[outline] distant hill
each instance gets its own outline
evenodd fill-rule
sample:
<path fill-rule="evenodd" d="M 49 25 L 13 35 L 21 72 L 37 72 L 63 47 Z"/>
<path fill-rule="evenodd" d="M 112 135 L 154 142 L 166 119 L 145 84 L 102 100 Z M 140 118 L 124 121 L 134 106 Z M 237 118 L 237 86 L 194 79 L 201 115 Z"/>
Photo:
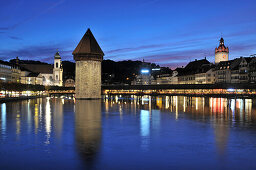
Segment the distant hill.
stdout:
<path fill-rule="evenodd" d="M 63 80 L 66 80 L 72 78 L 70 79 L 75 79 L 75 64 L 74 62 L 66 61 L 62 61 L 63 73 Z"/>
<path fill-rule="evenodd" d="M 152 69 L 153 68 L 160 68 L 160 66 L 155 64 L 156 63 L 150 63 L 139 61 L 133 61 L 129 60 L 121 61 L 116 62 L 112 60 L 103 60 L 102 65 L 102 83 L 107 84 L 130 84 L 132 80 L 134 80 L 137 74 L 138 75 L 139 74 L 141 69 L 144 68 Z M 65 80 L 70 78 L 75 79 L 75 63 L 70 61 L 62 61 L 63 73 L 63 78 L 64 82 Z M 44 62 L 31 60 L 19 60 L 20 65 L 21 64 L 42 64 L 48 65 L 50 64 Z M 159 74 L 168 74 L 172 72 L 168 67 L 161 67 L 161 71 L 155 72 L 153 75 L 154 77 Z M 16 59 L 11 59 L 10 63 L 16 64 Z"/>
<path fill-rule="evenodd" d="M 135 79 L 136 75 L 140 74 L 140 72 L 142 68 L 146 68 L 151 70 L 153 68 L 160 68 L 160 66 L 155 64 L 156 63 L 150 63 L 139 61 L 133 61 L 129 60 L 125 61 L 120 61 L 116 62 L 111 60 L 103 60 L 102 65 L 102 83 L 105 84 L 131 84 L 131 81 Z M 151 74 L 155 77 L 159 74 L 168 74 L 172 72 L 171 69 L 170 69 L 166 67 L 162 67 L 161 70 L 162 71 L 158 71 L 153 74 Z"/>
<path fill-rule="evenodd" d="M 22 64 L 44 64 L 48 65 L 49 64 L 44 62 L 32 60 L 19 60 L 19 63 Z M 13 64 L 16 64 L 16 59 L 11 59 L 9 62 Z"/>

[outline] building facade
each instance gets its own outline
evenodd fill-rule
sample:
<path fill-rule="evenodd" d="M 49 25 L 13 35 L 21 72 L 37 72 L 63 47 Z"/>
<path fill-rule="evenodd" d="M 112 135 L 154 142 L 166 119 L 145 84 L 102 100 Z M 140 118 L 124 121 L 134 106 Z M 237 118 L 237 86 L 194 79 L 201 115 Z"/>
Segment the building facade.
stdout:
<path fill-rule="evenodd" d="M 198 84 L 203 79 L 206 79 L 206 76 L 203 74 L 205 74 L 203 70 L 206 70 L 203 68 L 211 64 L 210 63 L 206 58 L 201 60 L 196 60 L 189 63 L 184 67 L 186 68 L 181 69 L 178 76 L 178 80 L 179 84 Z M 206 80 L 203 80 L 204 81 Z"/>
<path fill-rule="evenodd" d="M 36 76 L 34 75 L 38 74 L 37 81 L 33 81 L 36 83 L 34 84 L 38 84 L 46 86 L 63 86 L 63 70 L 62 66 L 61 59 L 59 52 L 57 52 L 54 56 L 54 65 L 43 63 L 35 64 L 34 62 L 33 64 L 29 63 L 19 63 L 19 65 L 21 69 L 21 83 L 26 84 L 31 84 L 29 80 L 28 82 L 29 78 L 32 82 L 33 77 L 28 77 L 29 73 L 34 73 L 30 75 Z M 41 79 L 43 80 L 38 80 Z"/>
<path fill-rule="evenodd" d="M 7 82 L 20 83 L 21 77 L 21 71 L 19 66 L 15 64 L 10 63 L 5 61 L 0 60 L 0 81 L 3 82 Z"/>
<path fill-rule="evenodd" d="M 231 73 L 230 66 L 232 61 L 222 61 L 218 63 L 215 68 L 215 83 L 230 83 L 231 77 Z"/>
<path fill-rule="evenodd" d="M 251 62 L 249 64 L 249 81 L 252 83 L 256 83 L 256 57 L 252 58 Z"/>
<path fill-rule="evenodd" d="M 40 85 L 44 84 L 42 82 L 42 75 L 39 73 L 30 73 L 24 77 L 23 80 L 23 84 L 29 84 L 36 85 Z"/>
<path fill-rule="evenodd" d="M 10 63 L 0 60 L 0 81 L 3 82 L 12 82 L 12 65 L 11 67 Z"/>

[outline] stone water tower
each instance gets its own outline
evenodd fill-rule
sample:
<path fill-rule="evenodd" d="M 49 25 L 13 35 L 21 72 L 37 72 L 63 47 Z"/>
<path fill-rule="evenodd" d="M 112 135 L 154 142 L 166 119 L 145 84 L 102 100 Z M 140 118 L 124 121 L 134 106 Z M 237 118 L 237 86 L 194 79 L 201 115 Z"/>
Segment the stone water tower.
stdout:
<path fill-rule="evenodd" d="M 97 99 L 101 98 L 101 63 L 103 59 L 104 54 L 93 35 L 89 28 L 73 52 L 74 59 L 76 62 L 76 74 L 75 87 L 76 99 Z"/>

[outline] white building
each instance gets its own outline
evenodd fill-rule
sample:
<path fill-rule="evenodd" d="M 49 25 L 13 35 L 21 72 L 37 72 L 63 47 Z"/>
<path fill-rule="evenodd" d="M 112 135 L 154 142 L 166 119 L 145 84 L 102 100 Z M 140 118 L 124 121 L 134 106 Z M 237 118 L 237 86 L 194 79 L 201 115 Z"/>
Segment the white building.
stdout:
<path fill-rule="evenodd" d="M 156 81 L 157 83 L 155 84 L 171 84 L 172 76 L 169 74 L 163 74 L 159 75 L 156 79 Z"/>
<path fill-rule="evenodd" d="M 35 84 L 38 84 L 46 86 L 63 86 L 63 70 L 61 62 L 61 58 L 59 54 L 59 52 L 57 52 L 54 57 L 54 65 L 42 63 L 38 64 L 20 64 L 21 70 L 21 83 L 26 84 L 30 84 L 32 83 L 28 83 L 29 77 L 29 75 L 33 75 L 33 76 L 37 75 L 35 73 L 38 73 L 37 81 L 35 81 Z M 32 77 L 30 77 L 31 82 L 32 81 Z M 43 80 L 38 80 L 41 78 Z M 34 74 L 30 74 L 30 73 L 34 73 Z"/>
<path fill-rule="evenodd" d="M 145 85 L 156 84 L 156 82 L 154 82 L 154 79 L 149 68 L 142 68 L 140 74 L 136 76 L 136 78 L 132 84 L 135 85 Z"/>
<path fill-rule="evenodd" d="M 59 52 L 57 52 L 54 57 L 54 64 L 53 73 L 53 77 L 54 85 L 57 86 L 62 86 L 63 84 L 63 70 L 61 62 L 61 58 L 59 54 Z"/>

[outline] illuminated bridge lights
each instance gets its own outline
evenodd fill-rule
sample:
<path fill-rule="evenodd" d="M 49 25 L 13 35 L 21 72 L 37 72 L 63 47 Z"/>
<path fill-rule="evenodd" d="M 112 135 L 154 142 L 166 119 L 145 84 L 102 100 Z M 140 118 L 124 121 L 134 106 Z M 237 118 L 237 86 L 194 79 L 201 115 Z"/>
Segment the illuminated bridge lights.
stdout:
<path fill-rule="evenodd" d="M 238 95 L 236 94 L 243 95 L 251 95 L 256 94 L 256 90 L 244 89 L 203 89 L 171 89 L 153 90 L 111 90 L 107 89 L 109 90 L 103 90 L 103 94 L 128 94 L 132 95 L 137 94 L 144 94 L 148 95 L 155 94 L 171 94 L 198 95 Z"/>

